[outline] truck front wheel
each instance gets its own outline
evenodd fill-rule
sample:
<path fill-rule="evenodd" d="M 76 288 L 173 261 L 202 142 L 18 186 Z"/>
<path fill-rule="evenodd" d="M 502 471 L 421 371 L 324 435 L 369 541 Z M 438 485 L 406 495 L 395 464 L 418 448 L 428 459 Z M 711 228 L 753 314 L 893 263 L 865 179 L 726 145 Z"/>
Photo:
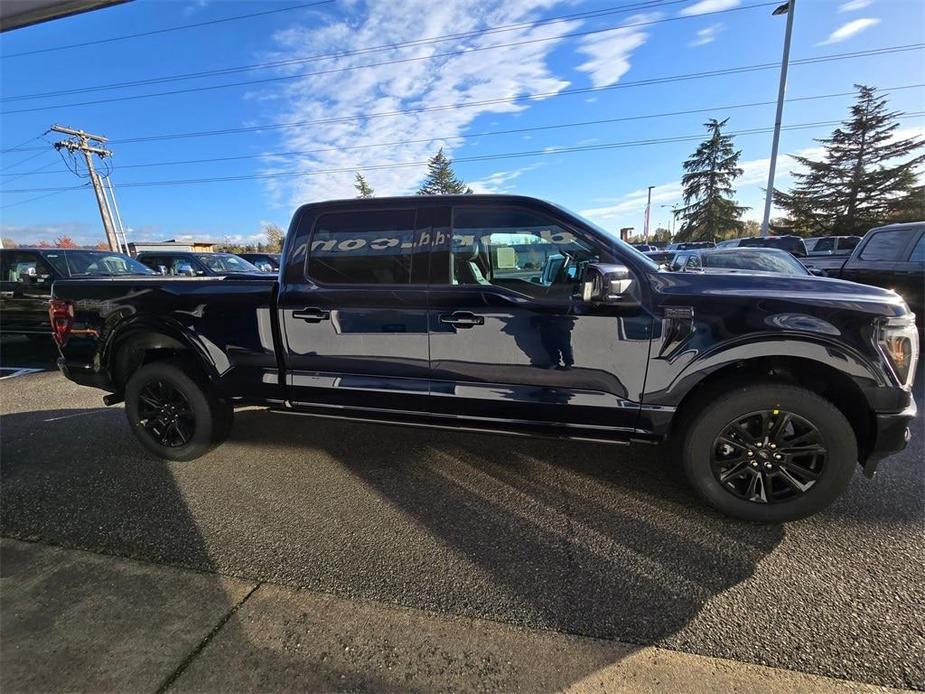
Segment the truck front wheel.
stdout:
<path fill-rule="evenodd" d="M 132 431 L 144 447 L 156 456 L 167 460 L 188 461 L 200 457 L 226 437 L 230 428 L 232 412 L 230 407 L 216 398 L 207 384 L 199 381 L 184 370 L 180 362 L 160 361 L 145 365 L 129 378 L 125 390 L 125 409 Z"/>
<path fill-rule="evenodd" d="M 828 506 L 848 485 L 858 461 L 856 437 L 844 415 L 830 402 L 806 389 L 785 384 L 760 383 L 739 386 L 711 394 L 696 411 L 683 433 L 681 451 L 683 466 L 688 480 L 701 497 L 721 512 L 749 521 L 782 522 L 807 517 Z"/>

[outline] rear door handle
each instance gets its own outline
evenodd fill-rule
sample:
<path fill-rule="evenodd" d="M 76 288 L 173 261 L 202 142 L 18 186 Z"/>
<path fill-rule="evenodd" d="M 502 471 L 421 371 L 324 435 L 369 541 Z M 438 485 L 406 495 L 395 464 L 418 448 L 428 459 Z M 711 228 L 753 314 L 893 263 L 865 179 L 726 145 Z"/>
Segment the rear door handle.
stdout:
<path fill-rule="evenodd" d="M 439 317 L 441 323 L 461 328 L 470 328 L 474 326 L 484 324 L 484 317 L 467 312 L 455 312 L 451 314 L 444 314 Z"/>
<path fill-rule="evenodd" d="M 306 308 L 302 310 L 293 312 L 293 317 L 299 319 L 305 320 L 306 322 L 317 323 L 330 318 L 330 311 L 314 308 Z"/>

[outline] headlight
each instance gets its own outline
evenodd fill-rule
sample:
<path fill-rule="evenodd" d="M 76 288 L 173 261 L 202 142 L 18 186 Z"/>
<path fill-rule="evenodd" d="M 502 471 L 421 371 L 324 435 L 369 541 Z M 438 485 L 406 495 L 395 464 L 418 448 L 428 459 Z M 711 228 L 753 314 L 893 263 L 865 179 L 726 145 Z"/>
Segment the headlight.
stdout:
<path fill-rule="evenodd" d="M 886 319 L 880 323 L 877 332 L 877 343 L 879 348 L 900 384 L 904 387 L 910 387 L 915 376 L 915 372 L 919 351 L 918 334 L 913 315 Z"/>

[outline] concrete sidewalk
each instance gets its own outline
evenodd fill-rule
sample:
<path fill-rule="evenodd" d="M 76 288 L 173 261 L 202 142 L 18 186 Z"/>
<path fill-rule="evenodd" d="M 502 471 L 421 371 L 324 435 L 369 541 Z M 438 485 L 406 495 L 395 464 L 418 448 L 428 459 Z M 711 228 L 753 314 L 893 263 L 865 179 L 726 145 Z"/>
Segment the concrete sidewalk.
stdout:
<path fill-rule="evenodd" d="M 448 616 L 228 578 L 45 545 L 0 538 L 0 688 L 3 692 L 88 691 L 152 692 L 175 691 L 386 690 L 680 692 L 882 692 L 882 688 L 714 658 L 548 632 L 529 631 L 493 622 Z"/>

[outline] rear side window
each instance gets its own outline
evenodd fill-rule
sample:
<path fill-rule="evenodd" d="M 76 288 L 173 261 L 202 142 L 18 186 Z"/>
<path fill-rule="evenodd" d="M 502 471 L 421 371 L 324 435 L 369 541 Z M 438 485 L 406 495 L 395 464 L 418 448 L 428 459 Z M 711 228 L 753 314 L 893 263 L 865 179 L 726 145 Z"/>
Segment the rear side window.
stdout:
<path fill-rule="evenodd" d="M 903 252 L 910 239 L 907 231 L 901 230 L 888 230 L 874 233 L 862 250 L 860 256 L 861 260 L 882 261 L 895 261 L 900 260 Z"/>
<path fill-rule="evenodd" d="M 831 237 L 827 237 L 819 240 L 813 249 L 816 252 L 830 251 L 834 250 L 835 246 L 835 238 Z"/>
<path fill-rule="evenodd" d="M 321 283 L 330 284 L 401 285 L 410 283 L 412 262 L 415 246 L 415 210 L 368 211 L 325 214 L 318 220 L 310 243 L 307 270 L 308 278 Z"/>

